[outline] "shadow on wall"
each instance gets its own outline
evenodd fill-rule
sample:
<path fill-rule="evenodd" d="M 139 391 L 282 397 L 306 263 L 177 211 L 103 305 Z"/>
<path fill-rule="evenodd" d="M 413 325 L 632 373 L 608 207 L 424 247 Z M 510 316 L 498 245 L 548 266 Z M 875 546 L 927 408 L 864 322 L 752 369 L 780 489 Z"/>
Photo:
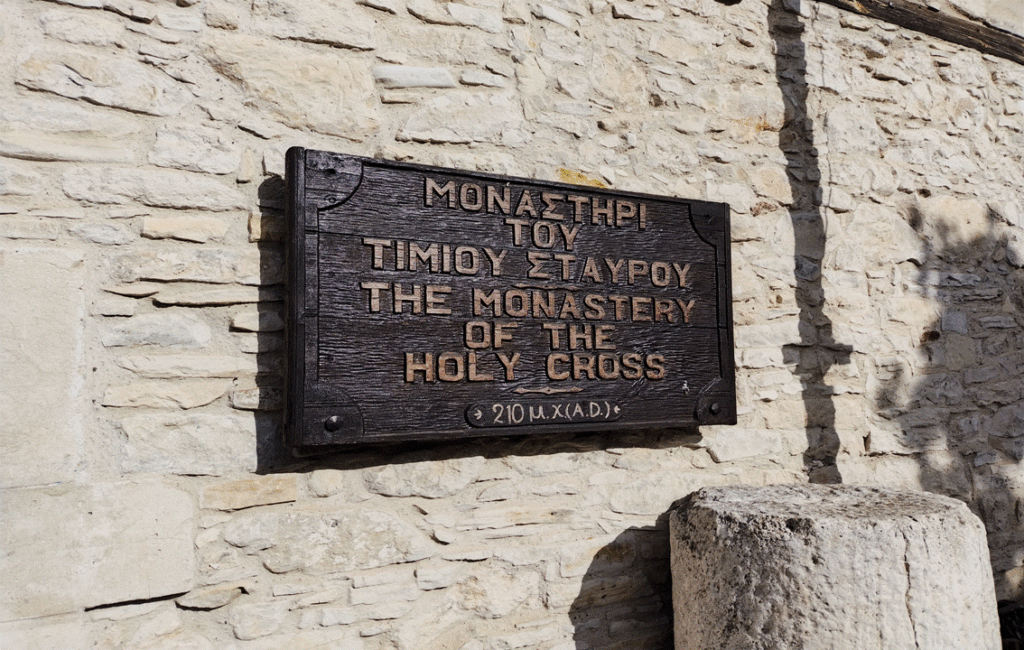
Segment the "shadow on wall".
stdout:
<path fill-rule="evenodd" d="M 903 289 L 908 292 L 918 291 L 939 307 L 939 313 L 922 333 L 918 348 L 877 367 L 876 411 L 880 418 L 867 441 L 867 453 L 909 455 L 920 470 L 918 480 L 926 490 L 964 500 L 985 523 L 999 598 L 1016 598 L 1024 605 L 1021 564 L 1024 559 L 1024 473 L 1020 464 L 1024 457 L 1024 266 L 1024 242 L 1011 242 L 1012 233 L 1001 215 L 974 202 L 954 203 L 953 199 L 937 199 L 941 214 L 929 213 L 928 204 L 910 209 L 910 221 L 926 247 L 914 279 L 905 278 Z"/>
<path fill-rule="evenodd" d="M 810 481 L 817 483 L 838 483 L 840 479 L 836 466 L 836 459 L 840 444 L 836 428 L 836 408 L 833 400 L 834 390 L 825 380 L 832 366 L 849 363 L 852 347 L 834 341 L 832 320 L 822 311 L 826 301 L 821 270 L 826 244 L 826 231 L 820 172 L 814 138 L 814 123 L 808 112 L 807 48 L 803 40 L 804 23 L 798 15 L 800 0 L 773 0 L 768 10 L 768 26 L 775 53 L 775 74 L 785 105 L 784 124 L 779 134 L 779 146 L 786 159 L 786 170 L 793 197 L 789 210 L 794 232 L 794 260 L 795 294 L 800 320 L 800 343 L 786 346 L 785 357 L 797 359 L 796 372 L 802 382 L 801 398 L 805 409 L 807 446 L 804 456 L 804 466 Z"/>
<path fill-rule="evenodd" d="M 286 232 L 285 212 L 286 188 L 284 178 L 272 177 L 263 181 L 258 188 L 259 215 L 250 222 L 250 240 L 255 241 L 260 254 L 261 300 L 258 304 L 257 363 L 258 368 L 254 397 L 247 406 L 254 411 L 257 445 L 257 472 L 264 473 L 281 469 L 293 463 L 290 452 L 284 446 L 282 437 L 285 364 L 284 324 L 286 315 L 284 296 L 286 278 L 284 241 Z M 272 296 L 275 300 L 262 300 L 263 291 Z M 279 292 L 272 292 L 275 287 L 284 288 Z"/>

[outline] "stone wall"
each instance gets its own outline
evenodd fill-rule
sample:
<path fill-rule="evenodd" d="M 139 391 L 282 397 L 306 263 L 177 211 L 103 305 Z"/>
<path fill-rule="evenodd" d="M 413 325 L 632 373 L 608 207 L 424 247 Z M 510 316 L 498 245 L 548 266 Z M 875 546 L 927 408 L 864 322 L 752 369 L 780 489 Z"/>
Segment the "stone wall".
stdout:
<path fill-rule="evenodd" d="M 8 1 L 0 28 L 0 342 L 3 467 L 0 471 L 0 635 L 11 648 L 335 648 L 374 650 L 669 647 L 671 624 L 666 513 L 673 501 L 702 486 L 832 481 L 924 489 L 961 498 L 986 522 L 1000 599 L 1021 598 L 1024 588 L 1024 174 L 1024 67 L 814 3 L 753 0 L 588 1 L 280 0 L 66 0 L 59 2 Z M 740 425 L 689 430 L 515 438 L 369 450 L 298 462 L 281 444 L 283 151 L 294 146 L 727 202 L 731 204 Z"/>

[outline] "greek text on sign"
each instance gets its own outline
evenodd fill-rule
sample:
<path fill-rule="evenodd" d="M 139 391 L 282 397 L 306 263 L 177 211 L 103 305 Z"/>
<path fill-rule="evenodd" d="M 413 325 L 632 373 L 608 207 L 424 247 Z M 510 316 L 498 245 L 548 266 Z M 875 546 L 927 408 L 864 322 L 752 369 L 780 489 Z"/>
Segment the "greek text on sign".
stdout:
<path fill-rule="evenodd" d="M 289 226 L 289 326 L 287 428 L 289 442 L 301 452 L 354 443 L 736 422 L 729 257 L 728 205 L 407 164 L 294 148 L 288 152 Z"/>

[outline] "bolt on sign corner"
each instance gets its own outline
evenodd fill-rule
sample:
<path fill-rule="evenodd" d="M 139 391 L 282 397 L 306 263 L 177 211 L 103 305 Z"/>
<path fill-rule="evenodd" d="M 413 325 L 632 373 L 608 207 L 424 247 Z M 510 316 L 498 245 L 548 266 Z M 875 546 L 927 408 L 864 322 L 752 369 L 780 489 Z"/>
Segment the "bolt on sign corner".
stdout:
<path fill-rule="evenodd" d="M 289 235 L 288 380 L 286 428 L 289 443 L 301 454 L 348 444 L 520 434 L 736 423 L 728 205 L 393 162 L 293 147 L 287 154 Z"/>

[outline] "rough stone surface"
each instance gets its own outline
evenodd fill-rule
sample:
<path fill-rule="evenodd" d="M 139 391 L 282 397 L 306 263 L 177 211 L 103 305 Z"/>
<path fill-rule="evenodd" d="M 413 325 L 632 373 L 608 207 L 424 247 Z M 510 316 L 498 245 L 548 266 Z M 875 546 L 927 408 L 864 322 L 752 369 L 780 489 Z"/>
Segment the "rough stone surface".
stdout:
<path fill-rule="evenodd" d="M 360 140 L 377 130 L 377 120 L 369 104 L 373 96 L 372 81 L 368 70 L 362 65 L 277 44 L 271 41 L 240 35 L 212 39 L 205 53 L 211 65 L 223 75 L 241 84 L 247 96 L 259 106 L 268 110 L 290 127 L 308 128 L 325 134 Z"/>
<path fill-rule="evenodd" d="M 252 421 L 240 417 L 208 413 L 198 413 L 187 415 L 169 415 L 157 414 L 126 417 L 119 426 L 125 437 L 121 467 L 126 473 L 151 472 L 192 475 L 202 474 L 219 475 L 234 471 L 253 471 L 256 466 L 256 453 Z"/>
<path fill-rule="evenodd" d="M 92 51 L 57 47 L 27 51 L 19 59 L 17 71 L 17 83 L 33 90 L 45 91 L 73 99 L 81 98 L 93 103 L 159 116 L 174 116 L 192 97 L 190 92 L 167 75 L 123 56 L 104 56 Z"/>
<path fill-rule="evenodd" d="M 420 532 L 391 513 L 373 510 L 347 510 L 338 513 L 320 514 L 311 512 L 281 513 L 261 513 L 236 519 L 225 529 L 224 538 L 229 544 L 259 555 L 265 566 L 276 572 L 299 570 L 314 574 L 368 569 L 424 559 L 434 554 L 433 544 Z"/>
<path fill-rule="evenodd" d="M 220 398 L 226 393 L 229 383 L 223 380 L 192 381 L 185 384 L 176 382 L 144 381 L 118 386 L 109 386 L 104 392 L 102 405 L 113 407 L 139 407 L 162 408 L 176 407 L 184 409 L 190 409 L 209 404 Z"/>
<path fill-rule="evenodd" d="M 107 347 L 140 346 L 155 346 L 181 348 L 199 348 L 207 346 L 212 338 L 209 326 L 200 318 L 194 314 L 170 312 L 138 315 L 112 326 L 101 338 L 102 344 Z"/>
<path fill-rule="evenodd" d="M 204 508 L 228 511 L 237 510 L 256 506 L 295 501 L 297 497 L 297 489 L 295 476 L 269 476 L 219 484 L 206 488 L 202 494 L 200 504 Z"/>
<path fill-rule="evenodd" d="M 71 479 L 83 453 L 85 390 L 83 383 L 85 344 L 80 324 L 84 317 L 84 297 L 85 265 L 80 252 L 38 248 L 0 247 L 0 290 L 5 306 L 0 317 L 0 367 L 4 388 L 0 393 L 0 449 L 5 460 L 0 469 L 0 488 L 63 482 Z M 44 347 L 38 344 L 40 338 L 48 342 Z"/>
<path fill-rule="evenodd" d="M 701 487 L 829 481 L 931 491 L 960 499 L 984 520 L 999 600 L 1024 597 L 1024 436 L 1019 417 L 1024 397 L 1024 205 L 1020 202 L 1024 135 L 1024 69 L 1012 62 L 814 2 L 593 1 L 283 0 L 10 0 L 0 21 L 0 292 L 6 312 L 0 318 L 0 490 L 73 488 L 144 478 L 168 482 L 201 509 L 191 517 L 193 590 L 147 597 L 111 591 L 108 573 L 89 578 L 97 600 L 62 614 L 0 622 L 0 644 L 34 647 L 412 650 L 615 649 L 671 647 L 671 598 L 666 513 L 677 499 Z M 738 425 L 690 431 L 611 431 L 525 438 L 505 435 L 444 445 L 366 447 L 310 458 L 294 458 L 281 440 L 281 409 L 285 400 L 285 151 L 293 145 L 416 163 L 730 203 Z M 1019 0 L 928 0 L 935 11 L 1010 29 L 1020 21 Z M 33 510 L 39 540 L 61 526 L 66 508 Z M 235 546 L 237 527 L 262 520 L 258 538 Z M 265 606 L 273 632 L 241 615 Z M 15 594 L 21 587 L 0 570 L 0 592 Z"/>
<path fill-rule="evenodd" d="M 760 488 L 738 486 L 703 489 L 691 495 L 672 512 L 670 528 L 676 648 L 769 647 L 851 647 L 887 649 L 934 647 L 971 647 L 998 650 L 1001 646 L 985 533 L 981 522 L 960 502 L 941 496 L 883 489 L 803 485 Z"/>
<path fill-rule="evenodd" d="M 194 508 L 190 495 L 159 481 L 127 482 L 68 485 L 0 491 L 3 502 L 0 536 L 5 552 L 0 559 L 0 572 L 8 584 L 19 584 L 19 589 L 5 589 L 0 597 L 0 620 L 6 621 L 71 612 L 95 605 L 147 599 L 188 591 L 193 585 L 195 562 L 192 539 Z M 38 513 L 49 514 L 42 520 Z"/>
<path fill-rule="evenodd" d="M 448 497 L 458 493 L 475 480 L 484 462 L 480 456 L 436 462 L 426 461 L 383 467 L 366 471 L 364 479 L 368 490 L 374 493 L 402 497 L 417 496 L 429 498 L 437 498 Z"/>
<path fill-rule="evenodd" d="M 448 70 L 444 68 L 429 68 L 412 66 L 392 65 L 378 65 L 371 70 L 375 81 L 385 88 L 391 89 L 402 88 L 452 88 L 456 86 L 455 82 Z"/>
<path fill-rule="evenodd" d="M 168 208 L 195 208 L 221 211 L 245 208 L 245 200 L 239 192 L 225 183 L 202 175 L 163 171 L 119 168 L 80 168 L 65 173 L 62 180 L 62 188 L 69 197 L 92 203 L 105 204 L 123 204 L 135 201 L 148 206 Z"/>

